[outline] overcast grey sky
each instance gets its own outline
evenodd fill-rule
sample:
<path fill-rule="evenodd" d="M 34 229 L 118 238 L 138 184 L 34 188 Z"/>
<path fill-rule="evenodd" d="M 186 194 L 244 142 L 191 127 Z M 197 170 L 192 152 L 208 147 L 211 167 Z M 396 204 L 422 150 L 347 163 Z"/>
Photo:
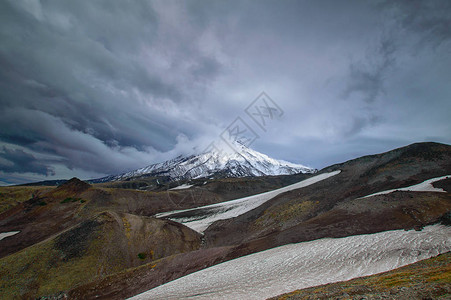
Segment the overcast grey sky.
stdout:
<path fill-rule="evenodd" d="M 261 136 L 251 145 L 254 149 L 274 157 L 318 168 L 366 154 L 372 154 L 420 141 L 451 143 L 451 1 L 291 1 L 287 0 L 273 1 L 71 1 L 3 0 L 0 6 L 0 185 L 77 176 L 86 179 L 131 170 L 193 151 L 193 147 L 204 147 L 213 140 L 237 117 L 241 117 Z M 285 111 L 282 117 L 272 121 L 263 132 L 243 111 L 263 90 Z"/>

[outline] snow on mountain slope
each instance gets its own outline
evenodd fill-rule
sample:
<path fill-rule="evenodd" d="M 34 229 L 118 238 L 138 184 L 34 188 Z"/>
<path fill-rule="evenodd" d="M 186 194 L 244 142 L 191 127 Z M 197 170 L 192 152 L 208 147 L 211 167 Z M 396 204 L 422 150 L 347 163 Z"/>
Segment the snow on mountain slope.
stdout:
<path fill-rule="evenodd" d="M 450 251 L 451 247 L 451 227 L 439 225 L 425 227 L 422 232 L 398 230 L 382 232 L 374 234 L 362 235 L 334 239 L 330 238 L 282 246 L 242 257 L 207 268 L 180 278 L 155 288 L 131 298 L 132 300 L 151 299 L 263 299 L 295 290 L 333 282 L 342 281 L 387 271 Z"/>
<path fill-rule="evenodd" d="M 451 175 L 448 175 L 444 176 L 433 178 L 412 186 L 401 188 L 388 190 L 375 193 L 362 197 L 363 198 L 371 197 L 374 196 L 378 195 L 391 193 L 397 191 L 415 191 L 419 192 L 423 191 L 430 192 L 446 192 L 442 189 L 440 188 L 436 188 L 431 184 L 433 183 L 441 180 L 446 179 L 451 177 Z"/>
<path fill-rule="evenodd" d="M 339 170 L 334 172 L 320 174 L 291 185 L 275 190 L 255 195 L 233 200 L 205 206 L 191 209 L 167 212 L 158 214 L 155 217 L 165 217 L 177 222 L 181 223 L 188 227 L 201 233 L 205 230 L 214 222 L 218 220 L 222 220 L 232 218 L 238 216 L 255 208 L 261 205 L 265 202 L 273 198 L 282 193 L 296 189 L 302 188 L 313 184 L 338 174 L 341 172 Z"/>
<path fill-rule="evenodd" d="M 193 186 L 193 185 L 186 184 L 182 184 L 182 185 L 169 189 L 170 190 L 180 190 L 187 189 Z"/>
<path fill-rule="evenodd" d="M 1 240 L 10 236 L 12 236 L 16 234 L 20 233 L 20 231 L 10 231 L 12 232 L 8 232 L 0 233 L 0 240 Z"/>
<path fill-rule="evenodd" d="M 238 177 L 253 176 L 276 175 L 287 175 L 299 173 L 313 173 L 315 170 L 305 166 L 271 158 L 264 154 L 260 153 L 245 146 L 237 143 L 235 146 L 236 151 L 222 151 L 214 150 L 196 155 L 186 156 L 188 157 L 180 156 L 174 159 L 152 165 L 116 176 L 109 176 L 96 181 L 117 181 L 144 175 L 155 176 L 169 176 L 172 180 L 191 179 L 212 176 L 220 174 L 223 177 Z"/>

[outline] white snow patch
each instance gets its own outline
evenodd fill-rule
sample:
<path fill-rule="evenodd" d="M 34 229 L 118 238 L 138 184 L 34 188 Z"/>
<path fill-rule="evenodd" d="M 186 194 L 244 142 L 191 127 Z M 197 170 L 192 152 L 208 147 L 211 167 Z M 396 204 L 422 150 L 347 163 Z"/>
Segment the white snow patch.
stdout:
<path fill-rule="evenodd" d="M 431 184 L 433 183 L 451 177 L 451 175 L 445 175 L 447 176 L 443 176 L 430 179 L 418 184 L 407 187 L 395 189 L 388 190 L 379 192 L 362 197 L 363 198 L 365 198 L 378 195 L 391 193 L 397 191 L 415 191 L 436 192 L 447 192 L 440 188 L 436 188 Z"/>
<path fill-rule="evenodd" d="M 261 205 L 271 199 L 282 193 L 296 189 L 302 188 L 326 179 L 340 173 L 342 171 L 338 170 L 332 172 L 320 174 L 291 185 L 271 191 L 255 195 L 237 199 L 219 203 L 196 208 L 184 210 L 172 211 L 158 214 L 154 217 L 167 217 L 172 220 L 183 224 L 192 229 L 201 233 L 207 229 L 212 223 L 218 220 L 222 220 L 236 217 L 249 211 Z"/>
<path fill-rule="evenodd" d="M 21 231 L 10 231 L 12 232 L 8 232 L 0 233 L 0 240 L 1 240 L 10 236 L 12 236 L 19 233 Z"/>
<path fill-rule="evenodd" d="M 186 184 L 182 184 L 182 185 L 169 189 L 170 190 L 176 190 L 187 189 L 193 186 L 193 185 Z"/>
<path fill-rule="evenodd" d="M 177 279 L 131 298 L 135 300 L 150 299 L 264 299 L 295 290 L 374 274 L 387 271 L 450 251 L 451 247 L 451 227 L 439 225 L 426 226 L 421 232 L 399 230 L 334 239 L 329 238 L 278 247 L 239 258 L 213 266 Z"/>

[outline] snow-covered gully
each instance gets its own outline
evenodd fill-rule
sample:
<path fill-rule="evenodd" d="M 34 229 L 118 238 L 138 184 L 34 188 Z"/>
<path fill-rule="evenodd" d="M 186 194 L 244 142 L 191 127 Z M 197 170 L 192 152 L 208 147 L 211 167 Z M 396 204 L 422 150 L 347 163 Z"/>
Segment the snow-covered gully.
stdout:
<path fill-rule="evenodd" d="M 131 298 L 135 300 L 148 299 L 263 299 L 298 289 L 370 275 L 386 271 L 443 253 L 451 250 L 451 227 L 440 225 L 426 226 L 421 232 L 398 230 L 366 235 L 360 235 L 334 239 L 330 238 L 295 244 L 290 244 L 242 257 L 201 270 L 155 288 Z"/>
<path fill-rule="evenodd" d="M 193 186 L 193 185 L 186 184 L 182 184 L 182 185 L 169 189 L 170 190 L 178 190 L 187 189 Z"/>
<path fill-rule="evenodd" d="M 191 209 L 167 212 L 158 214 L 155 216 L 159 218 L 164 217 L 183 224 L 201 233 L 205 230 L 214 222 L 218 220 L 222 220 L 236 217 L 249 211 L 261 205 L 271 199 L 282 193 L 293 190 L 305 187 L 326 179 L 340 173 L 340 170 L 331 172 L 320 174 L 294 184 L 275 190 L 255 195 L 216 204 Z"/>
<path fill-rule="evenodd" d="M 371 197 L 374 196 L 378 195 L 387 194 L 397 191 L 404 191 L 425 192 L 447 192 L 440 188 L 436 188 L 431 184 L 433 183 L 442 180 L 447 179 L 451 177 L 451 175 L 447 175 L 443 176 L 429 179 L 418 184 L 402 188 L 388 190 L 379 192 L 362 197 L 363 198 Z"/>
<path fill-rule="evenodd" d="M 6 232 L 0 233 L 0 240 L 2 240 L 3 239 L 14 235 L 20 233 L 20 231 L 12 231 L 10 232 Z"/>

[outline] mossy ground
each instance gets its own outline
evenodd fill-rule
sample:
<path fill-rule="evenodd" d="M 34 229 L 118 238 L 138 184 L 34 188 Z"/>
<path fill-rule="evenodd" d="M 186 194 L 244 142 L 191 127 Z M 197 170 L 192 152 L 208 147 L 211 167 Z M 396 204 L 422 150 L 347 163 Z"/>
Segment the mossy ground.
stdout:
<path fill-rule="evenodd" d="M 56 236 L 0 259 L 0 299 L 12 299 L 16 298 L 27 299 L 56 294 L 121 271 L 149 263 L 159 258 L 179 253 L 195 250 L 200 247 L 201 240 L 199 234 L 175 223 L 158 219 L 127 214 L 119 214 L 110 211 L 106 211 L 93 218 L 88 219 Z M 150 267 L 155 267 L 155 262 Z"/>
<path fill-rule="evenodd" d="M 286 221 L 294 219 L 301 220 L 314 213 L 319 204 L 319 201 L 315 201 L 305 200 L 307 201 L 293 202 L 289 202 L 279 206 L 267 210 L 254 222 L 255 226 L 259 227 L 263 227 L 276 224 L 279 226 L 283 226 Z"/>
<path fill-rule="evenodd" d="M 102 276 L 104 270 L 119 271 L 121 265 L 104 259 L 102 250 L 105 241 L 98 233 L 94 232 L 93 236 L 87 240 L 86 251 L 81 255 L 76 255 L 68 256 L 58 243 L 58 240 L 52 239 L 25 249 L 12 255 L 0 259 L 0 298 L 4 299 L 23 298 L 32 298 L 38 295 L 46 295 L 53 294 L 90 281 Z"/>
<path fill-rule="evenodd" d="M 16 205 L 32 198 L 37 195 L 42 194 L 52 189 L 53 187 L 29 186 L 9 186 L 7 187 L 0 187 L 0 213 L 6 211 Z"/>

